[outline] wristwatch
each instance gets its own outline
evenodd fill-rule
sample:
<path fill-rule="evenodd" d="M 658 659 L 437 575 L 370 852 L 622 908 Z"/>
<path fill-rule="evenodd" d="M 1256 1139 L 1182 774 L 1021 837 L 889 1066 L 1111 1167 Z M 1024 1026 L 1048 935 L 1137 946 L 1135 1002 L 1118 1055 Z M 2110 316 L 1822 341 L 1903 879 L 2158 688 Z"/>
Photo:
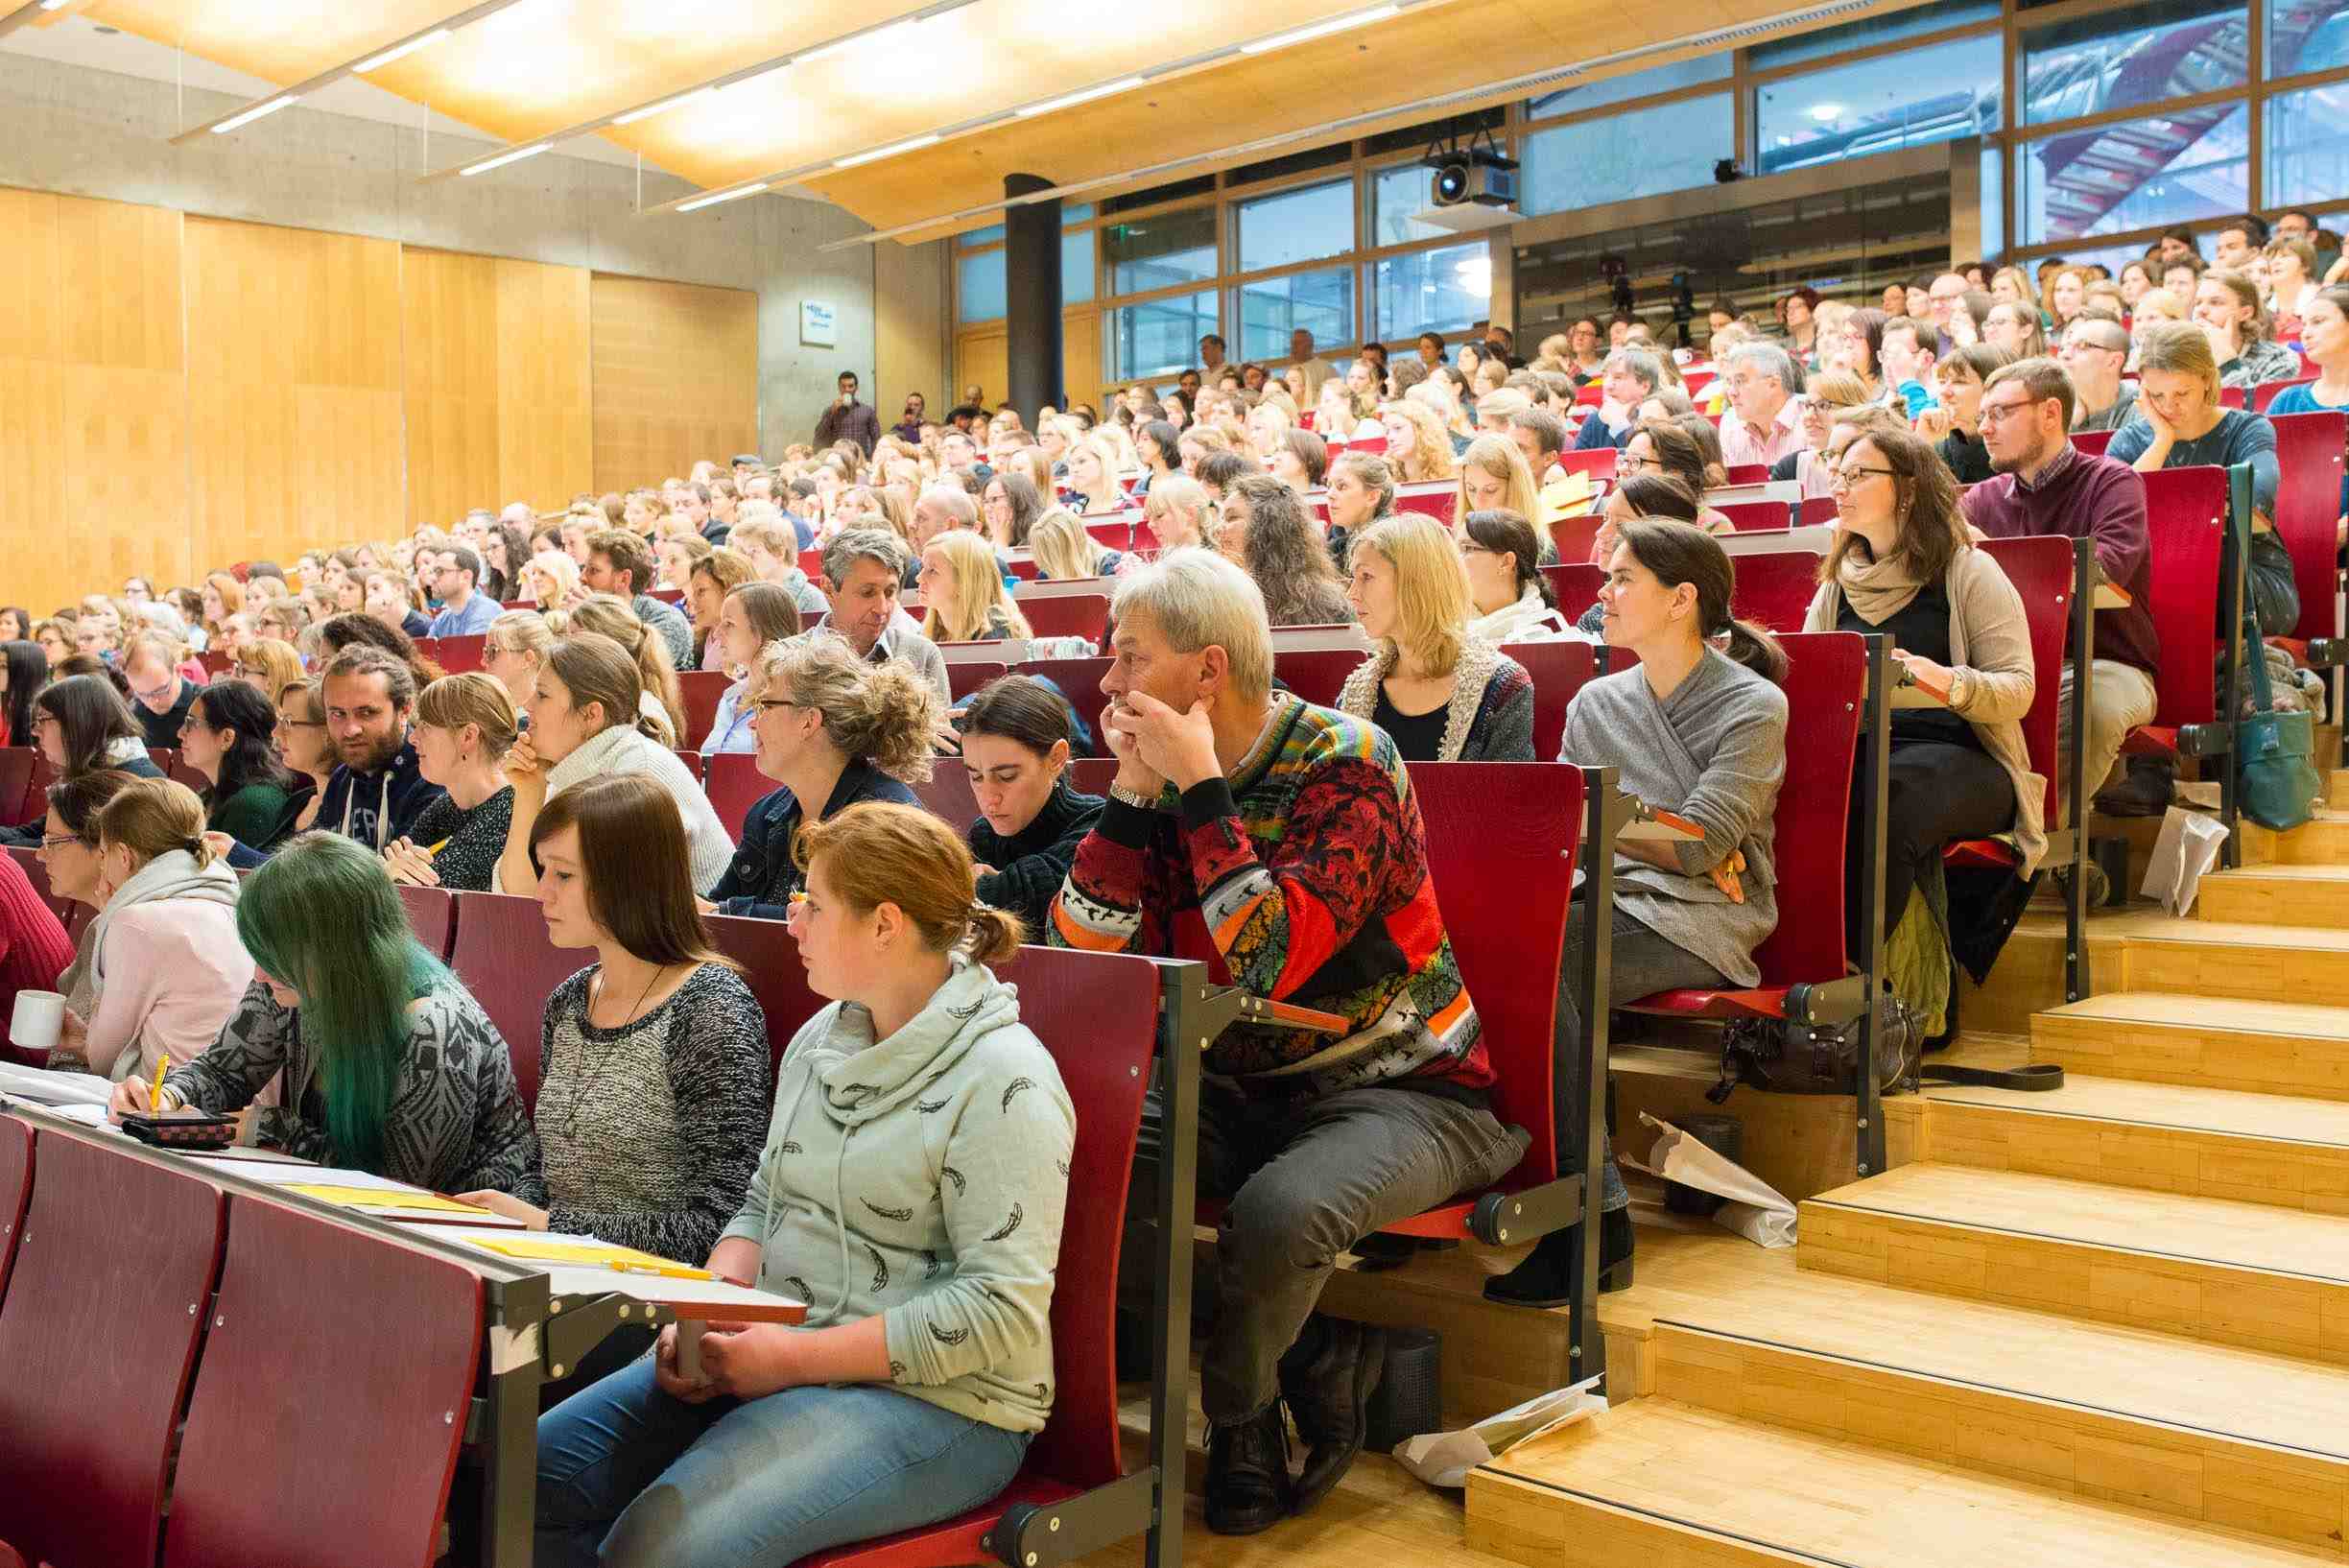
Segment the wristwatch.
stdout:
<path fill-rule="evenodd" d="M 1113 782 L 1107 791 L 1111 797 L 1142 810 L 1154 811 L 1157 806 L 1157 796 L 1147 796 Z"/>

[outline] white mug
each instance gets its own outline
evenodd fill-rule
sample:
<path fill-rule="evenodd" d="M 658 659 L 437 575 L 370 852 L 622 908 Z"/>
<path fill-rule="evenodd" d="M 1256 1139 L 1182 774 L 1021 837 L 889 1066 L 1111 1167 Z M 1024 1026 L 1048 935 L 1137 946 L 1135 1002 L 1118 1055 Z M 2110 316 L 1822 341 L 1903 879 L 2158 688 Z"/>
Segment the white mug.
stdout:
<path fill-rule="evenodd" d="M 29 1051 L 47 1051 L 55 1048 L 59 1039 L 65 1005 L 65 996 L 54 991 L 26 989 L 16 993 L 10 1035 L 12 1044 Z"/>

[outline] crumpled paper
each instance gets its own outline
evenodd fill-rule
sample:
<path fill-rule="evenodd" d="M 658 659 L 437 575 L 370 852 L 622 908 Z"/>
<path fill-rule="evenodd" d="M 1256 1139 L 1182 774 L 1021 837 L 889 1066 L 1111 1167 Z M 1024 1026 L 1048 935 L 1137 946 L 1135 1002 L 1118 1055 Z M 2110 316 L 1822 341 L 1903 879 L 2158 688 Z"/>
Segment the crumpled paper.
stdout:
<path fill-rule="evenodd" d="M 1723 1198 L 1727 1201 L 1712 1216 L 1713 1222 L 1767 1248 L 1791 1247 L 1795 1242 L 1796 1210 L 1788 1200 L 1747 1169 L 1720 1155 L 1677 1128 L 1643 1111 L 1640 1121 L 1658 1134 L 1644 1161 L 1626 1152 L 1618 1157 L 1625 1166 Z"/>
<path fill-rule="evenodd" d="M 2224 827 L 2217 819 L 2173 804 L 2167 810 L 2147 864 L 2140 892 L 2162 903 L 2173 916 L 2184 916 L 2197 895 L 2199 879 L 2215 865 L 2227 837 Z"/>
<path fill-rule="evenodd" d="M 1540 1395 L 1483 1420 L 1462 1431 L 1420 1435 L 1396 1445 L 1392 1456 L 1411 1473 L 1433 1486 L 1462 1489 L 1469 1472 L 1521 1443 L 1579 1421 L 1607 1407 L 1606 1398 L 1590 1390 L 1601 1379 L 1596 1375 L 1579 1383 Z"/>

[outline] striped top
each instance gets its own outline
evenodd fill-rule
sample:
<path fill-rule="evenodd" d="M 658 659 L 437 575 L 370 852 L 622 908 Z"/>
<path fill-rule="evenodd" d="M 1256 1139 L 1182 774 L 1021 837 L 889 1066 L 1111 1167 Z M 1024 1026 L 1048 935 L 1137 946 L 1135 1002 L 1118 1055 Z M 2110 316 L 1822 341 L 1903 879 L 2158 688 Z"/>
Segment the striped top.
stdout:
<path fill-rule="evenodd" d="M 1476 1012 L 1459 976 L 1428 871 L 1423 823 L 1393 741 L 1370 723 L 1277 693 L 1257 743 L 1232 771 L 1146 811 L 1112 796 L 1082 843 L 1054 907 L 1049 939 L 1056 946 L 1206 960 L 1218 974 L 1256 995 L 1345 1015 L 1354 1026 L 1342 1039 L 1285 1027 L 1234 1023 L 1208 1049 L 1207 1071 L 1245 1079 L 1252 1092 L 1308 1096 L 1408 1079 L 1482 1091 L 1494 1081 Z"/>

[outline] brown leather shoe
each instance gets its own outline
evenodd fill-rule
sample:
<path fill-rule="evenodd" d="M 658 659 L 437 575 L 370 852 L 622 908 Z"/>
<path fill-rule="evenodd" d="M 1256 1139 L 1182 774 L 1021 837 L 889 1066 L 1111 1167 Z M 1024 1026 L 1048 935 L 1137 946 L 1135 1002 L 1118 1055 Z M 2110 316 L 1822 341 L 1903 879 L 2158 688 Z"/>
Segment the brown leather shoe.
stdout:
<path fill-rule="evenodd" d="M 1386 1343 L 1385 1329 L 1317 1314 L 1310 1318 L 1305 1331 L 1280 1364 L 1279 1379 L 1301 1442 L 1309 1450 L 1296 1483 L 1294 1508 L 1300 1513 L 1310 1509 L 1337 1485 L 1361 1451 L 1366 1427 L 1366 1407 L 1383 1374 Z"/>
<path fill-rule="evenodd" d="M 1210 1531 L 1222 1534 L 1251 1534 L 1264 1531 L 1290 1514 L 1293 1488 L 1288 1467 L 1287 1426 L 1280 1400 L 1276 1398 L 1263 1413 L 1239 1423 L 1211 1425 L 1204 1481 L 1204 1521 Z"/>

